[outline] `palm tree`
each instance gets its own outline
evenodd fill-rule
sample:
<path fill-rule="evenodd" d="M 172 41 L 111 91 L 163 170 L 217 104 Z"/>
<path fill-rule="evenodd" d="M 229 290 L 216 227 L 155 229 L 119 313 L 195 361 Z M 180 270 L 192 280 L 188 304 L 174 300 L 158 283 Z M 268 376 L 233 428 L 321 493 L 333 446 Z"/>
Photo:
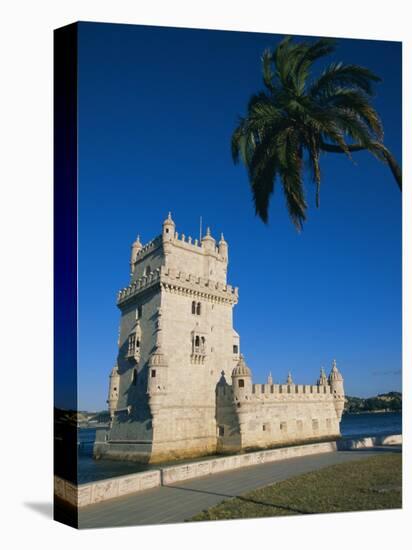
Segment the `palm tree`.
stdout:
<path fill-rule="evenodd" d="M 285 37 L 273 51 L 266 50 L 262 57 L 264 91 L 252 96 L 249 102 L 246 117 L 241 119 L 232 136 L 232 155 L 235 162 L 241 157 L 247 168 L 257 215 L 267 224 L 269 200 L 274 188 L 275 179 L 279 178 L 282 184 L 290 217 L 296 227 L 300 231 L 306 218 L 306 203 L 303 184 L 304 162 L 308 163 L 316 188 L 316 205 L 318 208 L 321 179 L 320 158 L 322 153 L 345 153 L 350 159 L 353 152 L 366 150 L 388 165 L 400 189 L 402 185 L 401 170 L 393 156 L 383 143 L 383 128 L 379 116 L 371 103 L 374 83 L 381 79 L 372 72 L 360 66 L 333 62 L 316 78 L 310 78 L 313 62 L 335 50 L 335 41 L 331 39 L 320 39 L 314 42 L 294 43 L 291 37 Z"/>

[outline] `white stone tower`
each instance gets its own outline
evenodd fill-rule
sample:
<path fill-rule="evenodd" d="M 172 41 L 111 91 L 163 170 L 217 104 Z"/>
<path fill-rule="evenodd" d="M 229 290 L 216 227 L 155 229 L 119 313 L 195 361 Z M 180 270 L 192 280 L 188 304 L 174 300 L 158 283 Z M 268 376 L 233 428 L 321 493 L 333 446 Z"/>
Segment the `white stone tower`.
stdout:
<path fill-rule="evenodd" d="M 162 226 L 161 234 L 144 246 L 138 237 L 132 245 L 130 263 L 130 284 L 118 293 L 117 304 L 121 313 L 117 363 L 110 375 L 108 405 L 112 422 L 107 433 L 99 431 L 94 449 L 95 455 L 127 460 L 158 462 L 225 452 L 336 438 L 340 435 L 339 425 L 344 407 L 343 379 L 334 360 L 329 378 L 322 369 L 316 384 L 311 385 L 294 383 L 290 371 L 284 384 L 274 384 L 271 372 L 265 384 L 253 384 L 251 371 L 240 352 L 240 339 L 233 327 L 233 307 L 238 303 L 238 290 L 227 284 L 229 247 L 222 234 L 217 246 L 209 228 L 200 242 L 177 232 L 170 212 Z M 225 373 L 230 374 L 231 384 L 226 380 Z"/>
<path fill-rule="evenodd" d="M 110 401 L 112 424 L 107 437 L 107 444 L 95 453 L 140 460 L 160 461 L 215 452 L 217 435 L 215 390 L 223 368 L 230 373 L 239 358 L 239 337 L 232 326 L 232 310 L 238 299 L 237 289 L 227 285 L 228 245 L 222 236 L 217 247 L 209 227 L 201 242 L 177 233 L 175 224 L 170 213 L 163 224 L 161 235 L 143 246 L 138 237 L 132 246 L 130 267 L 131 279 L 128 287 L 119 292 L 118 303 L 121 313 L 117 377 L 118 394 L 116 402 Z"/>

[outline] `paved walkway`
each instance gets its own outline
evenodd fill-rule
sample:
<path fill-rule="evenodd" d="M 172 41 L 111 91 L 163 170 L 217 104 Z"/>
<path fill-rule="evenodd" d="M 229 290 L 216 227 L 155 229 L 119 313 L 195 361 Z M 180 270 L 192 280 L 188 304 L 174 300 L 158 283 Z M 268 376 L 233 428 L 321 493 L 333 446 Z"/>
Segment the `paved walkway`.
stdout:
<path fill-rule="evenodd" d="M 366 450 L 342 451 L 288 459 L 282 461 L 248 467 L 190 480 L 169 486 L 164 486 L 127 496 L 88 506 L 79 510 L 79 528 L 88 528 L 157 524 L 182 522 L 196 514 L 224 500 L 285 479 L 332 465 L 366 458 L 381 452 L 399 452 L 400 446 Z"/>

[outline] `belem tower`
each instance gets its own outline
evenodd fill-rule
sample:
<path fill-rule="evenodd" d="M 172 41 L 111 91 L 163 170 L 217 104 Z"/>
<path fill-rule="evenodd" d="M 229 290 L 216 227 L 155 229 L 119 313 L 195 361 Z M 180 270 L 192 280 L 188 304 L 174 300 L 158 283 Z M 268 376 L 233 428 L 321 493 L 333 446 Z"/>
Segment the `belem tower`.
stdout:
<path fill-rule="evenodd" d="M 253 384 L 251 371 L 241 353 L 239 336 L 233 327 L 233 309 L 238 301 L 238 289 L 227 284 L 228 245 L 222 235 L 217 245 L 209 230 L 200 241 L 178 234 L 170 214 L 164 222 L 161 235 L 143 246 L 138 237 L 132 246 L 130 268 L 131 284 L 118 293 L 117 304 L 121 312 L 117 362 L 110 374 L 108 403 L 111 419 L 109 430 L 99 431 L 94 450 L 95 457 L 135 460 L 152 463 L 191 457 L 269 447 L 297 442 L 336 438 L 341 434 L 339 427 L 344 405 L 343 379 L 334 362 L 328 378 L 323 369 L 315 385 L 294 384 L 290 372 L 285 383 L 275 383 L 270 374 L 265 384 Z"/>

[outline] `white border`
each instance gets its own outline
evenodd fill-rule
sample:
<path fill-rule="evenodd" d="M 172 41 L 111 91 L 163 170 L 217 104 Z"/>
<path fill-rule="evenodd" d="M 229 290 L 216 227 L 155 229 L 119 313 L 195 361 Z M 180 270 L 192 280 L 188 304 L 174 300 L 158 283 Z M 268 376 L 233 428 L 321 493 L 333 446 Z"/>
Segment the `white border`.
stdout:
<path fill-rule="evenodd" d="M 289 548 L 359 548 L 375 544 L 379 547 L 404 548 L 407 531 L 406 510 L 411 511 L 410 482 L 406 486 L 404 511 L 374 512 L 205 524 L 113 529 L 78 532 L 53 522 L 23 503 L 50 501 L 52 486 L 51 463 L 52 359 L 52 255 L 52 29 L 77 20 L 99 21 L 314 35 L 400 40 L 404 42 L 404 104 L 404 174 L 411 174 L 410 136 L 412 115 L 411 108 L 411 50 L 410 17 L 405 0 L 392 0 L 389 4 L 373 0 L 347 0 L 343 3 L 319 0 L 286 2 L 276 1 L 178 1 L 100 0 L 28 1 L 16 0 L 2 4 L 2 30 L 0 34 L 2 59 L 1 108 L 1 199 L 0 203 L 2 316 L 1 377 L 0 401 L 2 414 L 1 432 L 2 448 L 2 537 L 12 548 L 35 544 L 53 548 L 88 548 L 97 545 L 102 549 L 131 544 L 189 548 L 219 548 L 225 544 L 238 548 L 252 548 L 285 544 Z M 411 346 L 406 337 L 410 332 L 411 297 L 407 281 L 411 280 L 410 252 L 411 248 L 411 207 L 410 178 L 405 178 L 404 205 L 404 357 L 405 418 L 409 415 L 410 391 Z M 409 426 L 405 425 L 404 440 L 409 441 Z M 410 458 L 405 465 L 405 474 L 411 471 Z"/>

